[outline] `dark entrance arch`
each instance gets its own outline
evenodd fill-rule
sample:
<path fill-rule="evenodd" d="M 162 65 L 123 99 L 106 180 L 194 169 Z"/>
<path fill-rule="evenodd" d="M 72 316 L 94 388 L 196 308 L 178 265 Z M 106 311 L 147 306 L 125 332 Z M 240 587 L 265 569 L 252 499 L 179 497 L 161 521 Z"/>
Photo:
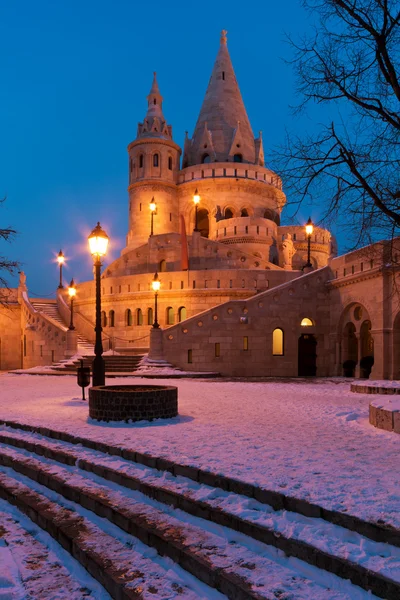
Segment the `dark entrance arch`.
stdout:
<path fill-rule="evenodd" d="M 299 337 L 298 344 L 298 376 L 315 376 L 317 369 L 316 361 L 317 357 L 316 349 L 317 347 L 317 341 L 314 335 L 310 334 L 303 334 Z"/>

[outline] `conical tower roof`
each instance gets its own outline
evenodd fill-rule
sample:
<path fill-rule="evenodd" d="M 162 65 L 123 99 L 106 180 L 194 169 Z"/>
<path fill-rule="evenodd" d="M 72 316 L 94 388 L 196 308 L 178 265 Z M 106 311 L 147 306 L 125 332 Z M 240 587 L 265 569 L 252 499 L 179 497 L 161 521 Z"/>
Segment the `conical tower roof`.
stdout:
<path fill-rule="evenodd" d="M 151 89 L 147 97 L 148 105 L 147 113 L 143 123 L 139 123 L 138 126 L 137 138 L 149 137 L 169 139 L 172 139 L 172 127 L 166 123 L 162 109 L 162 104 L 163 98 L 160 92 L 156 76 L 156 71 L 153 74 L 153 81 Z"/>
<path fill-rule="evenodd" d="M 239 161 L 256 164 L 256 150 L 254 137 L 231 61 L 227 46 L 227 33 L 224 29 L 221 34 L 220 46 L 206 93 L 200 112 L 190 146 L 184 159 L 184 167 L 205 162 L 215 162 Z"/>

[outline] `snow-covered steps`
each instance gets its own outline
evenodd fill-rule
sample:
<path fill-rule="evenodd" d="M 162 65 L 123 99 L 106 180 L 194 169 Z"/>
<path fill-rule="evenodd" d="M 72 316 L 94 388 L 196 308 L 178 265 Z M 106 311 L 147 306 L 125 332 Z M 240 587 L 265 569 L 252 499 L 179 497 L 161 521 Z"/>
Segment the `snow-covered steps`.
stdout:
<path fill-rule="evenodd" d="M 110 598 L 101 585 L 87 573 L 87 571 L 47 534 L 16 508 L 0 499 L 0 598 L 18 600 L 27 598 L 45 600 L 52 600 L 56 598 L 60 600 L 106 600 Z"/>
<path fill-rule="evenodd" d="M 158 598 L 198 600 L 207 598 L 218 600 L 224 597 L 205 586 L 201 586 L 195 579 L 182 572 L 175 573 L 169 562 L 159 558 L 156 553 L 129 535 L 120 535 L 115 526 L 104 526 L 99 519 L 88 518 L 87 511 L 76 512 L 74 505 L 64 506 L 57 501 L 55 494 L 44 494 L 27 486 L 25 481 L 17 481 L 11 469 L 6 473 L 0 471 L 0 496 L 29 516 L 42 530 L 46 531 L 97 580 L 105 587 L 89 595 L 92 591 L 87 587 L 80 590 L 80 595 L 69 595 L 68 599 L 79 600 L 89 597 L 105 600 L 110 596 L 119 600 Z M 54 592 L 51 596 L 32 594 L 32 598 L 38 599 L 61 597 Z M 46 562 L 47 557 L 43 554 L 44 570 L 51 567 Z"/>
<path fill-rule="evenodd" d="M 132 450 L 50 428 L 31 425 L 9 420 L 0 419 L 0 424 L 20 432 L 30 432 L 34 435 L 42 436 L 46 440 L 51 439 L 70 446 L 81 446 L 114 457 L 120 457 L 129 461 L 178 476 L 183 476 L 194 481 L 226 491 L 246 496 L 254 499 L 261 503 L 271 506 L 275 510 L 284 510 L 296 513 L 308 517 L 319 518 L 358 533 L 374 541 L 392 544 L 400 547 L 400 530 L 381 520 L 373 521 L 367 521 L 346 512 L 331 510 L 306 500 L 285 494 L 279 491 L 271 490 L 220 474 L 188 465 L 179 463 L 146 453 Z"/>
<path fill-rule="evenodd" d="M 90 474 L 81 475 L 75 468 L 58 466 L 47 459 L 39 460 L 27 457 L 23 451 L 3 447 L 0 451 L 0 491 L 9 485 L 4 479 L 14 474 L 24 487 L 28 485 L 48 501 L 57 502 L 60 510 L 67 510 L 67 531 L 86 531 L 87 524 L 68 522 L 75 513 L 86 518 L 88 511 L 115 526 L 166 556 L 208 585 L 213 587 L 235 600 L 270 600 L 281 597 L 288 597 L 306 600 L 374 598 L 371 594 L 331 574 L 286 556 L 275 548 L 255 541 L 242 534 L 176 510 L 149 499 L 138 492 L 127 490 L 115 484 L 103 485 L 104 480 Z M 98 537 L 94 545 L 90 543 L 90 550 L 97 551 L 101 547 L 100 556 L 109 546 Z M 27 488 L 17 497 L 23 503 L 27 497 Z M 31 507 L 30 497 L 28 493 L 28 511 Z M 12 489 L 11 496 L 15 499 L 16 493 Z M 123 567 L 117 564 L 119 574 Z M 49 510 L 45 504 L 45 514 Z M 184 599 L 191 597 L 183 594 Z"/>
<path fill-rule="evenodd" d="M 390 580 L 394 579 L 393 590 L 394 596 L 400 591 L 400 549 L 383 543 L 377 543 L 355 532 L 351 532 L 319 518 L 312 518 L 284 510 L 275 511 L 269 506 L 245 496 L 228 492 L 179 476 L 142 466 L 126 460 L 63 442 L 50 441 L 37 434 L 18 432 L 3 428 L 0 432 L 0 453 L 2 444 L 25 450 L 24 455 L 34 453 L 65 465 L 76 465 L 80 468 L 131 490 L 136 490 L 151 498 L 212 522 L 245 534 L 256 540 L 275 547 L 287 554 L 329 571 L 386 597 L 390 592 Z"/>

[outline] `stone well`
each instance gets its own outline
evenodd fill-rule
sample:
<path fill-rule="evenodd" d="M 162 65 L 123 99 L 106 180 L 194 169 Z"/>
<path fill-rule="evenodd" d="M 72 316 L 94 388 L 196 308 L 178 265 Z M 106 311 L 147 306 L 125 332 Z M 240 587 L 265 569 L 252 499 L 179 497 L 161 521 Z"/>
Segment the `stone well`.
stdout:
<path fill-rule="evenodd" d="M 150 420 L 161 418 L 171 418 L 178 415 L 177 387 L 173 386 L 145 385 L 117 385 L 113 386 L 101 386 L 89 388 L 89 417 L 99 421 L 130 421 Z"/>

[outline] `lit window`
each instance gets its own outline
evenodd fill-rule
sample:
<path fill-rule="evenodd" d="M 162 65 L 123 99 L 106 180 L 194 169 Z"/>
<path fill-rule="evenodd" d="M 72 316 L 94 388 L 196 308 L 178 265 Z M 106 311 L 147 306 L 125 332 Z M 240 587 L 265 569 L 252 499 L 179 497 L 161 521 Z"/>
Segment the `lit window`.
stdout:
<path fill-rule="evenodd" d="M 178 317 L 179 323 L 187 318 L 186 308 L 184 307 L 180 307 L 178 311 Z"/>
<path fill-rule="evenodd" d="M 314 325 L 312 320 L 308 318 L 303 318 L 301 322 L 301 326 L 303 327 L 307 327 L 312 326 Z"/>
<path fill-rule="evenodd" d="M 249 336 L 244 336 L 243 339 L 243 350 L 247 351 L 249 350 L 248 337 Z"/>
<path fill-rule="evenodd" d="M 143 325 L 143 314 L 141 309 L 139 308 L 138 307 L 136 314 L 136 325 L 140 326 Z"/>
<path fill-rule="evenodd" d="M 174 323 L 174 312 L 172 307 L 167 307 L 166 312 L 166 321 L 167 325 L 173 325 Z"/>
<path fill-rule="evenodd" d="M 153 309 L 148 307 L 147 316 L 148 325 L 152 325 L 154 321 L 153 316 Z"/>
<path fill-rule="evenodd" d="M 283 356 L 284 352 L 284 347 L 283 330 L 279 328 L 278 328 L 273 331 L 273 355 L 276 356 Z"/>

